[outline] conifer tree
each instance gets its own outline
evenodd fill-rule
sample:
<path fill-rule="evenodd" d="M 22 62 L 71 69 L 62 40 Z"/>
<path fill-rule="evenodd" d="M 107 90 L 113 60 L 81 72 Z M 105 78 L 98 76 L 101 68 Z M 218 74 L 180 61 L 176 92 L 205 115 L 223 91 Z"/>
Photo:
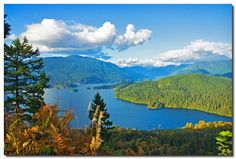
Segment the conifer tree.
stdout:
<path fill-rule="evenodd" d="M 4 16 L 4 40 L 10 33 L 10 29 L 11 31 L 10 26 L 6 21 L 5 18 L 7 17 L 6 13 Z"/>
<path fill-rule="evenodd" d="M 33 114 L 44 104 L 43 101 L 44 88 L 45 88 L 49 79 L 46 75 L 42 70 L 43 64 L 43 59 L 39 57 L 39 49 L 33 49 L 32 45 L 29 44 L 27 39 L 25 37 L 22 41 L 18 38 L 13 41 L 11 45 L 6 45 L 5 43 L 4 50 L 4 80 L 5 106 L 5 110 L 9 113 L 14 113 L 21 116 L 25 119 L 29 120 L 32 114 Z"/>
<path fill-rule="evenodd" d="M 102 112 L 103 112 L 103 115 L 101 129 L 101 136 L 103 140 L 107 139 L 108 131 L 108 130 L 112 128 L 112 123 L 113 122 L 109 121 L 110 114 L 107 111 L 106 105 L 103 100 L 99 93 L 97 92 L 92 103 L 91 104 L 91 108 L 89 110 L 89 118 L 92 122 L 94 114 L 96 110 L 97 106 L 99 106 L 99 113 Z"/>

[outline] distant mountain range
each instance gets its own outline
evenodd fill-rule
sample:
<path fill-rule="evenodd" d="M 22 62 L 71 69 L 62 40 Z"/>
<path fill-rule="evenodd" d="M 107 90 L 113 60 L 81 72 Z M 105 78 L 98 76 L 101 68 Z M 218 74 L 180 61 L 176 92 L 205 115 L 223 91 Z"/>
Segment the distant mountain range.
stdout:
<path fill-rule="evenodd" d="M 84 57 L 73 55 L 74 56 L 62 57 L 52 57 L 44 58 L 44 70 L 48 76 L 50 76 L 50 80 L 49 85 L 53 86 L 57 84 L 69 85 L 75 83 L 83 83 L 87 84 L 96 83 L 121 82 L 128 82 L 135 81 L 152 80 L 161 77 L 176 75 L 191 74 L 204 74 L 217 76 L 232 77 L 232 60 L 226 60 L 214 62 L 200 62 L 189 65 L 185 64 L 177 66 L 173 65 L 162 67 L 149 67 L 139 66 L 127 67 L 121 68 L 114 64 L 109 62 L 106 62 L 92 58 Z"/>
<path fill-rule="evenodd" d="M 44 70 L 49 77 L 51 78 L 49 84 L 50 85 L 52 86 L 58 84 L 84 83 L 96 83 L 117 82 L 129 82 L 133 80 L 129 75 L 127 75 L 129 74 L 119 67 L 111 63 L 102 61 L 92 58 L 77 56 L 70 56 L 66 57 L 52 57 L 44 58 Z"/>
<path fill-rule="evenodd" d="M 199 62 L 195 63 L 173 73 L 175 75 L 192 74 L 205 74 L 218 76 L 231 77 L 232 77 L 232 60 L 221 60 L 223 61 L 219 61 L 203 62 Z"/>
<path fill-rule="evenodd" d="M 188 66 L 190 66 L 186 64 L 182 64 L 184 65 L 175 66 L 177 65 L 170 65 L 162 67 L 150 67 L 140 66 L 126 67 L 122 68 L 130 75 L 137 79 L 141 79 L 139 80 L 146 79 L 155 79 L 159 77 L 168 76 L 175 72 L 180 70 Z"/>

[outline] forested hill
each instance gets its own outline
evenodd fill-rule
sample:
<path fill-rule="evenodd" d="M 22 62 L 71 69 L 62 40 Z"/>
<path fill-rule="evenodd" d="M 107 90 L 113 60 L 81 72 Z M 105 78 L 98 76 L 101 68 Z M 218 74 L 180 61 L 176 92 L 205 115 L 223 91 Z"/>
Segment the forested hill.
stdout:
<path fill-rule="evenodd" d="M 114 89 L 116 97 L 123 100 L 131 102 L 143 104 L 147 104 L 149 108 L 157 108 L 162 106 L 176 108 L 185 108 L 194 109 L 226 116 L 232 116 L 232 81 L 230 78 L 210 76 L 197 74 L 186 75 L 174 76 L 161 79 L 157 81 L 147 81 L 138 83 L 134 83 L 124 87 L 117 87 Z"/>
<path fill-rule="evenodd" d="M 92 58 L 77 56 L 69 56 L 67 57 L 54 57 L 44 58 L 44 70 L 49 77 L 51 78 L 49 84 L 51 85 L 60 84 L 81 83 L 95 83 L 116 82 L 127 82 L 131 81 L 131 78 L 127 73 L 117 66 L 111 63 L 102 61 Z"/>

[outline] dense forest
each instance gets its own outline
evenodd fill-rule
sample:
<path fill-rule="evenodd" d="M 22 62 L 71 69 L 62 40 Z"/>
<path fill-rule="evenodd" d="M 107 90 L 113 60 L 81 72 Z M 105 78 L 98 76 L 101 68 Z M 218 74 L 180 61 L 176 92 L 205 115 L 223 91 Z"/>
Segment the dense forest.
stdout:
<path fill-rule="evenodd" d="M 110 139 L 108 143 L 104 143 L 98 151 L 98 154 L 102 155 L 106 154 L 107 155 L 135 155 L 133 156 L 142 155 L 151 155 L 172 156 L 209 155 L 218 155 L 216 140 L 215 139 L 221 131 L 227 130 L 231 130 L 232 126 L 228 123 L 229 125 L 225 124 L 224 126 L 216 128 L 211 128 L 207 127 L 196 129 L 188 129 L 166 130 L 159 130 L 145 131 L 130 129 L 122 129 L 118 127 L 111 131 L 111 135 Z"/>
<path fill-rule="evenodd" d="M 129 85 L 125 87 L 117 87 L 114 89 L 116 97 L 123 100 L 143 104 L 147 104 L 149 108 L 153 109 L 164 106 L 174 108 L 183 108 L 194 109 L 217 114 L 227 116 L 232 116 L 232 80 L 228 78 L 222 77 L 218 77 L 203 75 L 195 74 L 186 75 L 174 76 L 161 79 L 157 81 L 147 81 L 138 83 L 134 83 Z"/>

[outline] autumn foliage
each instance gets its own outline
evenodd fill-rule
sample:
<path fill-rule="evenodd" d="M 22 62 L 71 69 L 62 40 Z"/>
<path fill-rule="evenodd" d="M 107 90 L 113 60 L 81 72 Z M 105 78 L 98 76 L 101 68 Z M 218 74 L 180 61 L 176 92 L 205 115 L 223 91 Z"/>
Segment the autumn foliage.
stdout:
<path fill-rule="evenodd" d="M 99 148 L 100 144 L 96 144 L 102 141 L 99 137 L 99 131 L 97 132 L 95 137 L 91 136 L 90 132 L 86 133 L 80 131 L 72 130 L 70 127 L 70 122 L 73 117 L 71 111 L 65 111 L 63 116 L 59 116 L 59 111 L 56 104 L 52 106 L 48 105 L 44 105 L 35 115 L 34 113 L 32 123 L 27 123 L 20 119 L 17 115 L 9 114 L 5 113 L 5 154 L 8 155 L 71 155 L 75 154 L 92 155 L 96 154 L 96 150 Z M 102 116 L 102 111 L 99 116 L 97 129 L 99 130 L 99 126 L 100 119 Z"/>
<path fill-rule="evenodd" d="M 182 128 L 187 129 L 200 129 L 209 128 L 213 128 L 228 127 L 232 127 L 232 122 L 215 121 L 213 122 L 205 122 L 204 120 L 200 120 L 199 122 L 194 125 L 190 122 L 187 122 L 185 126 Z"/>

